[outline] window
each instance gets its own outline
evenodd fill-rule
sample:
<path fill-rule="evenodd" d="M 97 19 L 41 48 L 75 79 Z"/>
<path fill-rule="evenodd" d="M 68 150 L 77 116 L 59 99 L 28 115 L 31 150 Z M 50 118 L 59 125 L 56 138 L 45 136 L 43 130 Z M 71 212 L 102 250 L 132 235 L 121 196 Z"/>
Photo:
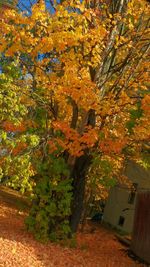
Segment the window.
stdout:
<path fill-rule="evenodd" d="M 121 217 L 120 215 L 118 223 L 119 226 L 123 226 L 125 221 L 125 219 L 122 215 Z"/>
<path fill-rule="evenodd" d="M 129 196 L 128 200 L 128 204 L 134 204 L 135 199 L 136 195 L 136 193 L 138 185 L 137 183 L 133 183 L 133 188 L 130 193 Z"/>

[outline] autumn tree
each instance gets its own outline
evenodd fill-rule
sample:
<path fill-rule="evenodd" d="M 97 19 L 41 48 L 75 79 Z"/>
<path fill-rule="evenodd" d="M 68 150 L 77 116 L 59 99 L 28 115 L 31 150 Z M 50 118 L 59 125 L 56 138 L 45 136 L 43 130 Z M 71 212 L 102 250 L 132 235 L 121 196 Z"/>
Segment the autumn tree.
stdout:
<path fill-rule="evenodd" d="M 50 1 L 54 11 L 51 15 L 42 0 L 32 6 L 32 13 L 19 13 L 15 10 L 7 10 L 5 14 L 6 19 L 2 21 L 0 50 L 3 61 L 1 80 L 2 88 L 0 92 L 1 131 L 1 147 L 5 152 L 1 159 L 1 176 L 11 177 L 12 183 L 33 191 L 34 199 L 33 206 L 27 221 L 30 229 L 38 233 L 39 238 L 48 237 L 52 239 L 61 238 L 71 232 L 76 233 L 82 213 L 86 185 L 89 180 L 89 170 L 99 170 L 101 177 L 95 182 L 100 185 L 105 184 L 108 177 L 113 180 L 124 179 L 119 175 L 126 157 L 139 158 L 142 146 L 150 138 L 149 111 L 149 103 L 150 97 L 148 89 L 149 78 L 148 74 L 149 30 L 149 5 L 144 1 L 127 0 L 97 1 L 57 1 Z M 12 61 L 8 67 L 7 60 Z M 33 186 L 28 186 L 31 182 Z"/>

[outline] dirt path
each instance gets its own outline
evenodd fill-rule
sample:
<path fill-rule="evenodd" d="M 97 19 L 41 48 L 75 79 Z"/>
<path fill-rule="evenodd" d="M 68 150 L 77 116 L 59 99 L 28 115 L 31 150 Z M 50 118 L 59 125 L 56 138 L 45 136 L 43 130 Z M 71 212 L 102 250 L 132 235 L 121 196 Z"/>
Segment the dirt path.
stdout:
<path fill-rule="evenodd" d="M 50 243 L 47 245 L 42 244 L 36 241 L 26 230 L 24 224 L 25 213 L 19 211 L 14 207 L 0 199 L 0 267 L 62 267 L 139 267 L 145 266 L 132 261 L 127 255 L 125 249 L 115 238 L 114 235 L 107 230 L 102 228 L 96 229 L 95 233 L 78 234 L 78 244 L 77 248 L 65 248 L 55 244 Z"/>

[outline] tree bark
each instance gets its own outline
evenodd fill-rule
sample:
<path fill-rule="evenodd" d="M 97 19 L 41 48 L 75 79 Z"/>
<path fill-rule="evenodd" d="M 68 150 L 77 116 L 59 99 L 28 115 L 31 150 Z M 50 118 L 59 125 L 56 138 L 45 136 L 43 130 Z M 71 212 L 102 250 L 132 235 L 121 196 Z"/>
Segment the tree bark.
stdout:
<path fill-rule="evenodd" d="M 71 173 L 71 178 L 73 178 L 73 198 L 71 210 L 70 223 L 71 232 L 74 233 L 77 231 L 80 221 L 83 209 L 84 196 L 85 192 L 86 178 L 86 174 L 89 167 L 91 163 L 91 156 L 86 152 L 85 154 L 78 158 L 76 160 Z"/>

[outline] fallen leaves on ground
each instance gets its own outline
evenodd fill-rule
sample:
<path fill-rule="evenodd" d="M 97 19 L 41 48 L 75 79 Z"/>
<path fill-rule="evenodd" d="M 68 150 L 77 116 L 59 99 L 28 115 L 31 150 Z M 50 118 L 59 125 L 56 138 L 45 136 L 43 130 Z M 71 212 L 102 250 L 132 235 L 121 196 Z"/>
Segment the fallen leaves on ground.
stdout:
<path fill-rule="evenodd" d="M 112 232 L 101 227 L 96 227 L 94 232 L 79 233 L 77 237 L 77 248 L 72 248 L 64 247 L 50 242 L 45 245 L 35 240 L 33 236 L 26 231 L 24 224 L 24 219 L 26 215 L 24 212 L 20 212 L 15 208 L 0 200 L 0 267 L 63 267 L 140 267 L 144 266 L 133 261 L 128 257 L 124 246 L 119 243 Z"/>

